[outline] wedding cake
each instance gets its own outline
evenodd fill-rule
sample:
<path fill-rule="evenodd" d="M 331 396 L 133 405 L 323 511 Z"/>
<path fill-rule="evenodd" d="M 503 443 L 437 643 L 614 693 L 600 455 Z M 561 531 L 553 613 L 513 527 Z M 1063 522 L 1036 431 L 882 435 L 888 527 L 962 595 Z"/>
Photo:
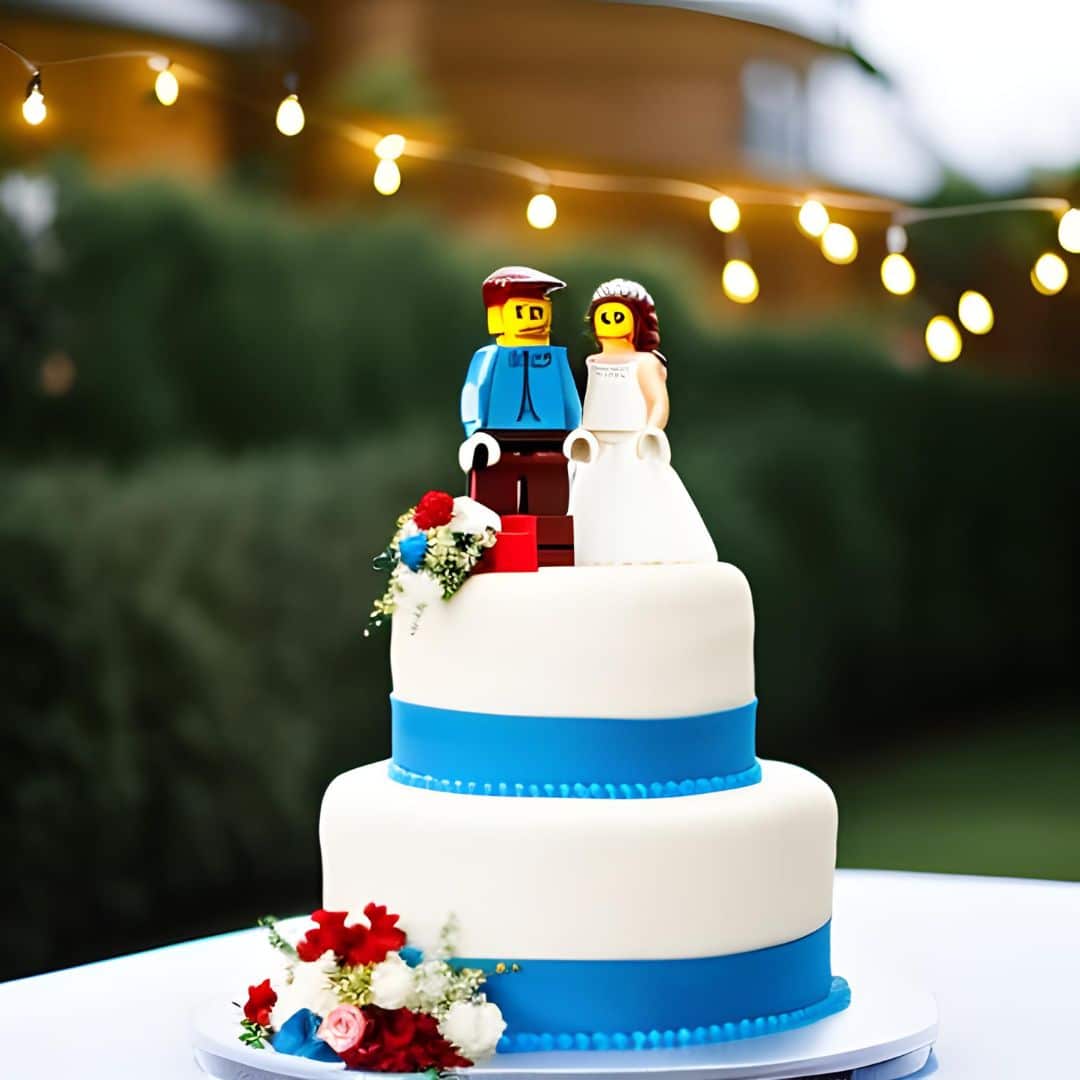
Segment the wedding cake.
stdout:
<path fill-rule="evenodd" d="M 480 570 L 523 532 L 536 546 L 520 572 L 473 573 L 450 600 L 412 591 L 424 565 L 399 567 L 397 615 L 391 620 L 392 758 L 344 773 L 331 783 L 324 800 L 320 826 L 326 909 L 357 912 L 372 895 L 393 903 L 412 944 L 432 947 L 450 917 L 455 921 L 457 964 L 497 973 L 484 987 L 508 1025 L 498 1050 L 625 1049 L 700 1043 L 770 1033 L 821 1018 L 847 1004 L 848 987 L 831 972 L 829 940 L 837 818 L 835 799 L 825 783 L 798 767 L 756 758 L 752 597 L 744 574 L 717 558 L 696 510 L 678 522 L 677 558 L 665 558 L 664 523 L 685 492 L 670 466 L 663 409 L 649 401 L 649 380 L 632 374 L 617 400 L 637 394 L 626 430 L 638 445 L 611 437 L 610 428 L 575 428 L 581 414 L 558 400 L 559 422 L 507 434 L 481 416 L 467 435 L 494 430 L 487 452 L 538 486 L 535 459 L 564 442 L 582 491 L 602 486 L 601 505 L 614 508 L 607 556 L 603 528 L 590 526 L 588 566 L 545 561 L 543 513 L 526 529 L 519 481 Z M 636 283 L 616 280 L 598 289 L 590 315 L 603 347 L 601 319 L 625 313 L 626 358 L 666 378 L 666 361 L 639 332 L 657 325 L 651 299 Z M 505 268 L 487 303 L 510 317 L 521 293 L 535 306 L 561 283 L 525 268 Z M 531 367 L 536 342 L 496 317 L 526 383 L 500 387 L 514 408 L 526 392 L 541 397 L 528 381 L 564 361 L 544 339 L 545 361 Z M 594 408 L 594 372 L 621 363 L 619 347 L 590 360 L 584 418 L 604 412 L 613 373 L 602 370 L 604 399 Z M 426 526 L 424 503 L 397 539 L 403 561 L 411 538 Z M 686 532 L 699 527 L 705 539 L 688 545 L 700 561 L 687 560 Z M 675 486 L 683 494 L 649 505 L 650 493 Z M 658 550 L 644 553 L 634 537 L 647 533 Z M 462 411 L 485 399 L 465 389 Z M 612 466 L 603 474 L 605 446 L 616 445 Z M 467 451 L 462 464 L 484 472 Z"/>
<path fill-rule="evenodd" d="M 497 339 L 474 354 L 461 398 L 468 496 L 430 491 L 402 516 L 376 566 L 389 576 L 371 614 L 374 629 L 390 621 L 392 757 L 338 775 L 325 794 L 320 821 L 324 903 L 303 939 L 291 943 L 270 920 L 271 943 L 285 956 L 283 971 L 249 988 L 240 1038 L 249 1045 L 358 1069 L 409 1073 L 469 1066 L 496 1052 L 629 1051 L 730 1041 L 802 1026 L 845 1008 L 851 994 L 831 970 L 830 934 L 837 810 L 828 785 L 799 767 L 756 758 L 753 601 L 745 576 L 718 556 L 701 516 L 670 462 L 667 374 L 652 297 L 638 283 L 615 278 L 597 288 L 587 316 L 600 350 L 588 359 L 584 409 L 564 350 L 550 343 L 551 294 L 564 283 L 527 267 L 504 267 L 483 283 L 489 330 Z"/>

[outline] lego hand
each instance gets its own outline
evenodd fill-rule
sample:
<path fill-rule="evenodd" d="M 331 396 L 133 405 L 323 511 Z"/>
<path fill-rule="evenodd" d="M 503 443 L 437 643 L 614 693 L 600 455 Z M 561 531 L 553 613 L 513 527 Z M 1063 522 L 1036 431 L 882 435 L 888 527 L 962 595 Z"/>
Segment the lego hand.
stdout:
<path fill-rule="evenodd" d="M 501 450 L 497 441 L 491 435 L 484 432 L 476 432 L 460 445 L 458 457 L 460 467 L 465 473 L 497 464 L 501 456 Z"/>
<path fill-rule="evenodd" d="M 563 454 L 569 460 L 577 463 L 588 464 L 594 461 L 598 455 L 599 445 L 595 435 L 587 429 L 579 427 L 569 433 L 563 443 Z"/>
<path fill-rule="evenodd" d="M 664 431 L 658 428 L 649 426 L 643 429 L 639 434 L 636 445 L 637 456 L 643 460 L 653 460 L 670 465 L 671 457 L 670 443 Z"/>

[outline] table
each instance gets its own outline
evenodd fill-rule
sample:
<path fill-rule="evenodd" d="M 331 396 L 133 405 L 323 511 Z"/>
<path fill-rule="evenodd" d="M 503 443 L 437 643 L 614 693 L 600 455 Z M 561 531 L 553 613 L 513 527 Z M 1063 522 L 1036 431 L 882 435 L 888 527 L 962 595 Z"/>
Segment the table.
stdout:
<path fill-rule="evenodd" d="M 935 1057 L 920 1076 L 935 1075 L 935 1080 L 1003 1080 L 1080 1075 L 1075 1035 L 1080 992 L 1080 884 L 873 871 L 837 872 L 833 928 L 834 970 L 848 978 L 857 995 L 860 971 L 886 966 L 936 993 L 942 1028 Z M 204 1080 L 188 1047 L 188 1018 L 194 1008 L 218 991 L 234 1000 L 243 1000 L 248 982 L 258 981 L 271 956 L 262 930 L 244 930 L 0 985 L 0 1071 L 7 1080 L 35 1080 L 52 1076 L 97 1080 L 149 1076 L 157 1080 Z"/>

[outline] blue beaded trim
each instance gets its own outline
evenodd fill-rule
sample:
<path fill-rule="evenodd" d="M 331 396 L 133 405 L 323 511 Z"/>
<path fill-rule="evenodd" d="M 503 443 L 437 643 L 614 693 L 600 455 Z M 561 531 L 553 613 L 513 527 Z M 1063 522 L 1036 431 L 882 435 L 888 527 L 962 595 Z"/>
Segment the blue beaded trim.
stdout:
<path fill-rule="evenodd" d="M 550 1034 L 518 1033 L 502 1036 L 496 1049 L 501 1053 L 545 1052 L 559 1050 L 638 1050 L 679 1047 L 727 1042 L 785 1031 L 805 1026 L 841 1011 L 851 1003 L 851 990 L 845 978 L 833 977 L 829 994 L 824 999 L 794 1011 L 693 1028 L 608 1033 L 568 1033 Z"/>
<path fill-rule="evenodd" d="M 756 699 L 736 707 L 705 714 L 654 719 L 493 714 L 422 705 L 391 696 L 393 779 L 434 790 L 467 792 L 495 794 L 530 794 L 551 797 L 647 798 L 702 793 L 760 781 L 755 751 Z"/>
<path fill-rule="evenodd" d="M 448 793 L 477 795 L 564 798 L 621 799 L 665 798 L 714 792 L 757 784 L 761 779 L 761 765 L 756 761 L 751 768 L 731 775 L 673 781 L 629 784 L 569 783 L 500 783 L 443 779 L 410 771 L 391 761 L 388 765 L 389 776 L 394 781 L 408 786 Z"/>

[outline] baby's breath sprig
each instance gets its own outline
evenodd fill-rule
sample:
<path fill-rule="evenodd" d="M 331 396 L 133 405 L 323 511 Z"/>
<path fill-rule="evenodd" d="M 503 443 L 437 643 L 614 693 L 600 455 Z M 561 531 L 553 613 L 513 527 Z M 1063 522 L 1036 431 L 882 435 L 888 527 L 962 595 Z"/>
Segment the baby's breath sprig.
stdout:
<path fill-rule="evenodd" d="M 272 915 L 267 915 L 257 919 L 257 925 L 267 929 L 271 946 L 291 959 L 295 961 L 298 957 L 296 948 L 280 934 L 277 928 L 277 917 Z"/>

